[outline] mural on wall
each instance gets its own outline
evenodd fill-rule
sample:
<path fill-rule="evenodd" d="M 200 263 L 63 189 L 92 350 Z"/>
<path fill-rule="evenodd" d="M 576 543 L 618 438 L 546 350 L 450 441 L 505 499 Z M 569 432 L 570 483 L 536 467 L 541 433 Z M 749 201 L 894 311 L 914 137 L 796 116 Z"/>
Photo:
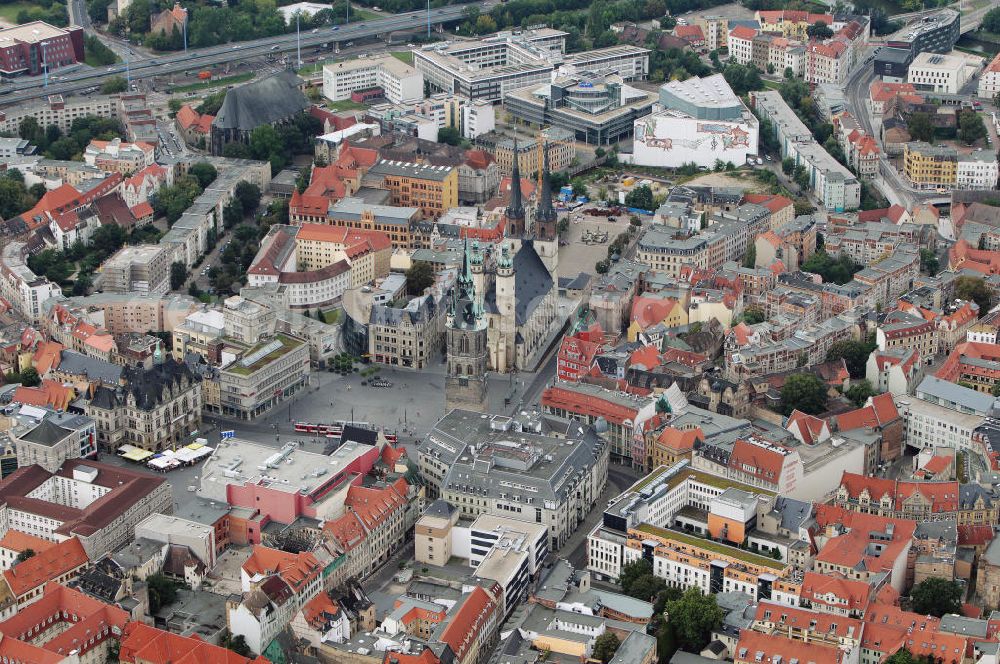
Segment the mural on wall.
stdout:
<path fill-rule="evenodd" d="M 724 149 L 745 148 L 749 147 L 750 134 L 739 126 L 709 123 L 698 123 L 696 133 L 705 135 L 697 138 L 657 138 L 656 133 L 656 118 L 649 118 L 644 121 L 637 123 L 635 129 L 635 140 L 644 143 L 647 147 L 670 150 L 676 146 L 692 149 L 697 149 L 708 142 L 713 151 L 718 151 L 720 138 Z"/>

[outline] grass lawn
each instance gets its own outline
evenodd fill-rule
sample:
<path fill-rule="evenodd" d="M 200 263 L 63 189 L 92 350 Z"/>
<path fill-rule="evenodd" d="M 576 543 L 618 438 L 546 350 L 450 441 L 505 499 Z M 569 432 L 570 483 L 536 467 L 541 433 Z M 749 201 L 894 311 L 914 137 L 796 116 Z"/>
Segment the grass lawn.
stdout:
<path fill-rule="evenodd" d="M 763 80 L 765 87 L 771 89 L 776 89 L 774 90 L 780 89 L 780 83 L 768 80 Z"/>
<path fill-rule="evenodd" d="M 97 59 L 89 52 L 85 52 L 85 63 L 91 67 L 98 68 L 107 66 L 105 63 L 97 61 Z M 116 57 L 115 62 L 121 62 L 121 59 Z"/>
<path fill-rule="evenodd" d="M 367 108 L 365 104 L 354 102 L 349 99 L 344 100 L 327 102 L 326 106 L 329 110 L 335 112 L 351 110 L 363 110 Z"/>
<path fill-rule="evenodd" d="M 396 58 L 409 65 L 413 66 L 413 56 L 412 52 L 408 51 L 395 51 L 390 54 Z"/>
<path fill-rule="evenodd" d="M 218 78 L 180 86 L 175 86 L 169 91 L 173 93 L 189 92 L 244 82 L 254 77 L 253 71 L 244 73 L 228 77 Z"/>
<path fill-rule="evenodd" d="M 36 4 L 22 0 L 12 3 L 0 5 L 0 20 L 2 20 L 15 25 L 17 21 L 17 15 L 20 11 L 34 8 Z"/>
<path fill-rule="evenodd" d="M 339 319 L 339 310 L 336 309 L 328 311 L 322 312 L 322 318 L 325 323 L 330 324 L 336 324 Z"/>
<path fill-rule="evenodd" d="M 350 11 L 350 18 L 351 22 L 373 19 L 384 18 L 384 16 L 371 11 L 362 7 L 352 4 Z"/>

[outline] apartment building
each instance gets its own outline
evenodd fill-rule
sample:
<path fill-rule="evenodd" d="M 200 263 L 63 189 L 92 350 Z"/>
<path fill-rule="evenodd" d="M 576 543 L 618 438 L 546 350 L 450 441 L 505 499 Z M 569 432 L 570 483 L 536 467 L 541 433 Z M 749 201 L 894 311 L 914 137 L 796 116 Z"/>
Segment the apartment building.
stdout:
<path fill-rule="evenodd" d="M 7 527 L 53 542 L 64 543 L 68 540 L 77 540 L 90 559 L 96 560 L 117 549 L 133 539 L 135 527 L 150 515 L 157 513 L 169 514 L 173 512 L 173 501 L 169 484 L 165 479 L 142 472 L 83 459 L 69 459 L 54 473 L 34 465 L 20 468 L 0 482 L 0 512 Z"/>
<path fill-rule="evenodd" d="M 323 67 L 323 95 L 332 101 L 348 100 L 354 92 L 363 91 L 380 88 L 388 101 L 399 104 L 418 102 L 423 99 L 424 87 L 424 76 L 413 67 L 390 55 L 380 57 L 358 59 L 327 64 Z"/>
<path fill-rule="evenodd" d="M 815 140 L 810 131 L 775 90 L 753 91 L 750 96 L 752 105 L 761 118 L 769 120 L 774 137 L 779 143 L 782 157 L 791 157 L 796 163 L 804 166 L 809 176 L 810 187 L 829 211 L 853 210 L 860 207 L 861 186 L 854 174 L 828 154 Z"/>
<path fill-rule="evenodd" d="M 980 149 L 968 154 L 958 154 L 955 175 L 955 188 L 965 190 L 991 190 L 996 188 L 1000 177 L 1000 169 L 995 154 L 989 149 L 984 150 Z"/>
<path fill-rule="evenodd" d="M 909 183 L 916 188 L 921 189 L 953 188 L 956 182 L 958 156 L 953 148 L 946 146 L 933 146 L 924 142 L 909 142 L 904 147 L 904 154 L 903 173 Z"/>
<path fill-rule="evenodd" d="M 105 293 L 130 293 L 136 296 L 162 296 L 170 290 L 170 254 L 164 247 L 159 245 L 134 245 L 122 247 L 103 263 L 95 283 Z"/>
<path fill-rule="evenodd" d="M 982 98 L 991 99 L 1000 91 L 1000 53 L 984 68 L 981 74 L 977 90 L 977 95 Z"/>
<path fill-rule="evenodd" d="M 92 140 L 85 149 L 83 155 L 85 163 L 108 172 L 117 172 L 126 175 L 131 175 L 153 164 L 156 156 L 156 150 L 154 145 L 140 142 L 134 143 L 123 142 L 118 137 L 109 141 Z"/>
<path fill-rule="evenodd" d="M 917 387 L 914 395 L 899 398 L 899 409 L 905 420 L 907 444 L 916 449 L 943 447 L 963 451 L 975 451 L 979 447 L 973 439 L 973 432 L 980 427 L 992 411 L 996 398 L 991 395 L 932 376 L 926 376 Z"/>
<path fill-rule="evenodd" d="M 382 189 L 387 189 L 390 193 L 392 205 L 396 207 L 414 207 L 419 209 L 424 219 L 438 219 L 445 211 L 458 206 L 458 170 L 452 167 L 383 160 L 371 167 L 364 178 L 365 182 Z"/>

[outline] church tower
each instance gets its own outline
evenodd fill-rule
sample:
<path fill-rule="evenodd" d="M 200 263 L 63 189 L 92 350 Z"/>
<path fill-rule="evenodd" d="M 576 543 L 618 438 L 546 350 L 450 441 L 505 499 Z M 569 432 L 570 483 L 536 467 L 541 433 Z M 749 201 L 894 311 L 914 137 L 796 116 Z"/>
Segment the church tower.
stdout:
<path fill-rule="evenodd" d="M 517 140 L 516 135 L 513 140 L 513 159 L 511 177 L 510 199 L 505 212 L 506 226 L 506 233 L 508 237 L 519 238 L 523 236 L 526 230 L 526 214 L 522 196 Z"/>
<path fill-rule="evenodd" d="M 558 265 L 558 215 L 552 203 L 552 189 L 548 147 L 546 143 L 543 147 L 543 166 L 541 190 L 538 195 L 536 210 L 534 218 L 534 248 L 552 276 L 555 278 Z"/>
<path fill-rule="evenodd" d="M 462 265 L 450 298 L 447 320 L 446 340 L 447 348 L 446 409 L 462 408 L 479 412 L 487 412 L 487 322 L 481 304 L 477 301 L 474 276 L 470 262 L 469 250 L 467 243 L 464 249 Z"/>

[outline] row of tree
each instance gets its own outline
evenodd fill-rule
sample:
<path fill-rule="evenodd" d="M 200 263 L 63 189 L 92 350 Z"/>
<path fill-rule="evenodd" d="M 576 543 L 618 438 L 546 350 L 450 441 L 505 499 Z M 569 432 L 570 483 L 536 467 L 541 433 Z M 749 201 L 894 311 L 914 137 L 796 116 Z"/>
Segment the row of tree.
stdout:
<path fill-rule="evenodd" d="M 57 125 L 51 124 L 43 128 L 34 116 L 28 116 L 21 121 L 18 128 L 18 135 L 38 147 L 38 151 L 44 153 L 47 158 L 58 160 L 82 160 L 83 151 L 91 140 L 111 140 L 125 137 L 124 130 L 120 121 L 115 118 L 105 118 L 94 116 L 88 116 L 77 118 L 72 122 L 69 133 L 64 134 Z"/>
<path fill-rule="evenodd" d="M 161 187 L 156 193 L 151 196 L 151 204 L 157 217 L 165 217 L 169 227 L 178 220 L 204 190 L 210 184 L 217 178 L 217 169 L 207 162 L 200 162 L 191 166 L 187 174 L 176 179 L 173 185 Z"/>

